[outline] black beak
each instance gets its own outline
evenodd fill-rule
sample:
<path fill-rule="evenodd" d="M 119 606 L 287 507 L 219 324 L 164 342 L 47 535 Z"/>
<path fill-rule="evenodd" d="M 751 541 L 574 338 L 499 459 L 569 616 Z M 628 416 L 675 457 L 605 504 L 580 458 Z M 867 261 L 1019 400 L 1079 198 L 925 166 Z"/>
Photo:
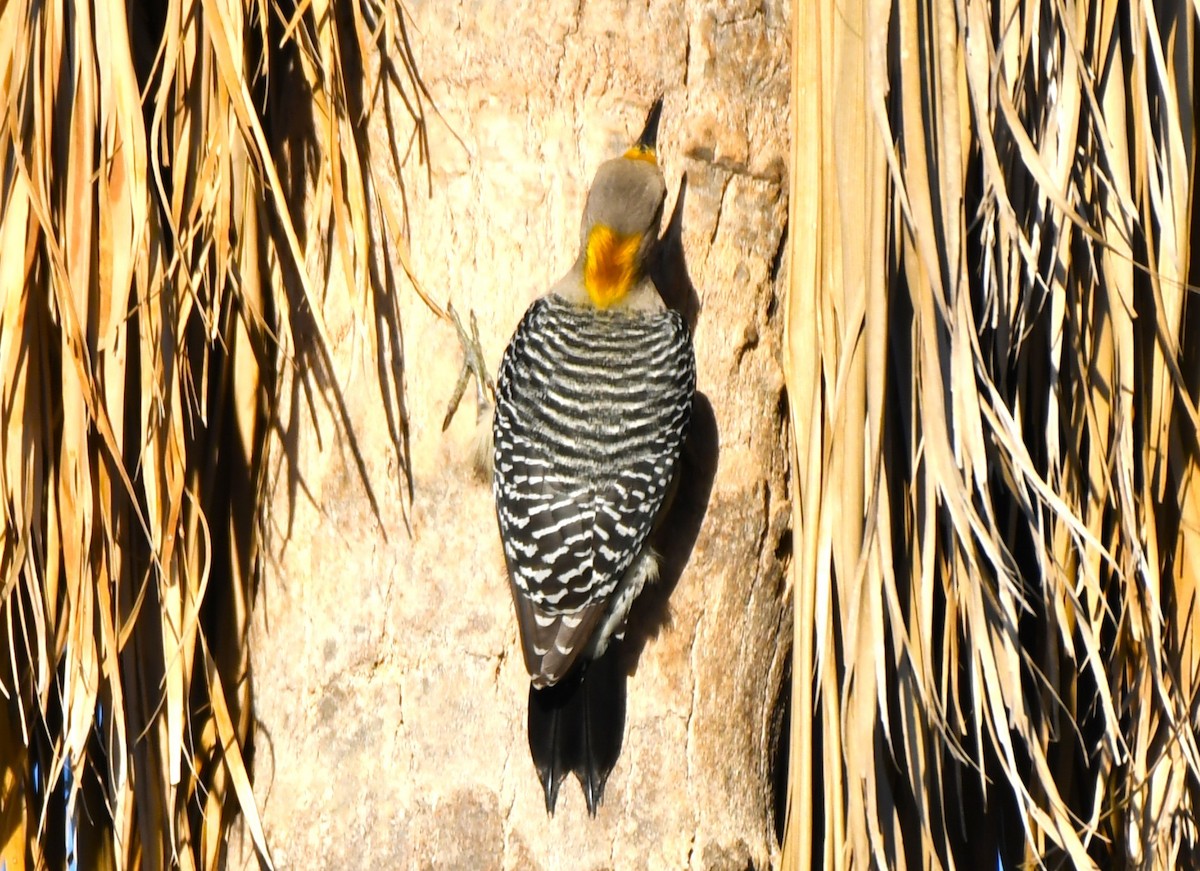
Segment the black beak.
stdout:
<path fill-rule="evenodd" d="M 648 112 L 644 128 L 637 141 L 636 145 L 652 151 L 656 150 L 658 130 L 663 104 L 663 99 L 661 95 L 655 101 Z"/>

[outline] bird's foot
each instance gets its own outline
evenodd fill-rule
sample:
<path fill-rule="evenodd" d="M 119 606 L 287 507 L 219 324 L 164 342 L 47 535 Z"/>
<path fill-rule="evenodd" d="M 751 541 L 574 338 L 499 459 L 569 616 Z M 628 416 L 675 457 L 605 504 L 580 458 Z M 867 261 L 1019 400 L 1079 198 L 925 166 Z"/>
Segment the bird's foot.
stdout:
<path fill-rule="evenodd" d="M 463 365 L 450 400 L 442 428 L 444 432 L 449 426 L 460 404 L 469 380 L 473 377 L 476 383 L 477 411 L 477 419 L 481 420 L 490 412 L 495 394 L 495 384 L 488 375 L 480 340 L 474 311 L 470 311 L 470 331 L 465 326 L 451 303 L 448 307 L 448 312 L 455 327 L 464 355 Z"/>

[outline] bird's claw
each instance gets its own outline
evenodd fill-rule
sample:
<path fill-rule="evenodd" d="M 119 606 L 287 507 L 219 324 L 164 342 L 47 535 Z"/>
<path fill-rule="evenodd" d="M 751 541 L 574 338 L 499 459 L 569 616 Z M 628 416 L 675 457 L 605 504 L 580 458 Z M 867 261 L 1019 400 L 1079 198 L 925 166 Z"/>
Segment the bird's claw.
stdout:
<path fill-rule="evenodd" d="M 446 308 L 455 327 L 464 355 L 463 365 L 455 385 L 442 426 L 443 432 L 448 428 L 460 404 L 469 380 L 474 377 L 476 386 L 478 417 L 482 418 L 490 409 L 495 393 L 495 385 L 488 375 L 480 340 L 474 311 L 470 311 L 470 331 L 467 330 L 454 307 L 451 303 Z"/>

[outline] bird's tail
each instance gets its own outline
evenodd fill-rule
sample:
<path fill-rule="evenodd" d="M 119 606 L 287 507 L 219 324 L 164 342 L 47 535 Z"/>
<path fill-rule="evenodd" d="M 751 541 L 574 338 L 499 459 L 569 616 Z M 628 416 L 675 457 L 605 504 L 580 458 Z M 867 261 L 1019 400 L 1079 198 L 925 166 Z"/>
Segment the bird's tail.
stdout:
<path fill-rule="evenodd" d="M 625 680 L 619 661 L 619 644 L 612 644 L 602 657 L 579 668 L 553 686 L 538 689 L 531 685 L 528 712 L 528 735 L 533 762 L 544 788 L 547 812 L 553 816 L 560 784 L 567 774 L 573 772 L 581 783 L 590 816 L 594 817 L 602 800 L 605 783 L 618 758 L 623 740 L 625 711 Z"/>

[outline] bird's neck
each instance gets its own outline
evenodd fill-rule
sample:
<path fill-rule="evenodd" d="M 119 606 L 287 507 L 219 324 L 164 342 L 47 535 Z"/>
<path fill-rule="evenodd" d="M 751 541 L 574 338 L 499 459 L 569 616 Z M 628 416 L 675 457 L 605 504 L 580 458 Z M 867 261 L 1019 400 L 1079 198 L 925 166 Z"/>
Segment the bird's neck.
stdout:
<path fill-rule="evenodd" d="M 581 256 L 583 285 L 592 304 L 598 309 L 605 310 L 621 303 L 642 277 L 642 266 L 641 262 L 643 238 L 641 234 L 621 234 L 605 224 L 595 224 L 589 229 Z"/>

